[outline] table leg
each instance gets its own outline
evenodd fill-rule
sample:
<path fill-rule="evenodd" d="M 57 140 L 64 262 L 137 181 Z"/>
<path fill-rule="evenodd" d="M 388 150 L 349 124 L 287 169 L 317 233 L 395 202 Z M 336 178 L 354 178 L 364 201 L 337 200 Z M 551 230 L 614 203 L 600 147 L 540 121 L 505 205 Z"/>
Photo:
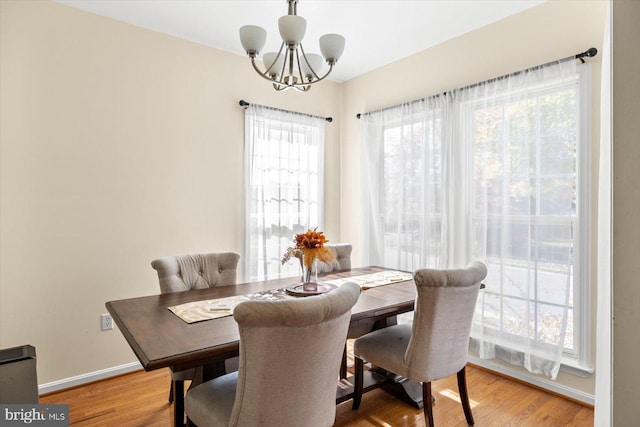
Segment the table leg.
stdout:
<path fill-rule="evenodd" d="M 194 376 L 188 389 L 190 389 L 199 385 L 206 381 L 216 378 L 225 374 L 225 360 L 213 362 L 210 364 L 198 367 L 195 370 Z M 174 427 L 185 427 L 184 412 L 184 399 L 174 399 Z M 184 396 L 184 382 L 180 381 L 174 381 L 174 387 L 173 392 L 174 396 Z"/>
<path fill-rule="evenodd" d="M 222 376 L 226 374 L 225 361 L 221 360 L 222 361 L 216 361 L 206 365 L 202 367 L 202 383 L 212 379 Z"/>
<path fill-rule="evenodd" d="M 369 371 L 368 375 L 372 375 L 370 380 L 365 373 L 365 382 L 370 381 L 371 387 L 365 386 L 365 390 L 376 387 L 372 384 L 384 384 L 381 387 L 388 392 L 416 409 L 423 409 L 423 395 L 422 384 L 407 379 L 398 375 L 392 374 L 380 369 L 374 369 Z M 353 390 L 351 383 L 353 378 L 349 377 L 342 386 L 343 390 L 338 392 L 337 403 L 349 399 Z M 390 316 L 385 318 L 377 320 L 374 324 L 372 330 L 377 330 L 398 324 L 397 316 Z M 351 387 L 345 386 L 344 384 L 351 385 Z M 432 396 L 432 401 L 436 400 Z"/>
<path fill-rule="evenodd" d="M 184 381 L 173 381 L 174 409 L 174 427 L 184 427 L 184 399 L 177 397 L 180 396 L 184 396 Z"/>
<path fill-rule="evenodd" d="M 422 384 L 406 379 L 406 378 L 395 375 L 390 382 L 383 386 L 382 388 L 404 402 L 417 409 L 422 409 L 424 404 L 423 399 L 423 393 Z"/>

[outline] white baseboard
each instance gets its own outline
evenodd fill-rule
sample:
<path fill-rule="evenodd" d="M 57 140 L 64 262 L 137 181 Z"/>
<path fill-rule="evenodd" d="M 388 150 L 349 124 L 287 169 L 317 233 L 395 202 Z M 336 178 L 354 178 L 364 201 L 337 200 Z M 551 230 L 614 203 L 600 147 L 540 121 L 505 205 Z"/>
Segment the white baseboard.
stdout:
<path fill-rule="evenodd" d="M 472 363 L 479 366 L 525 382 L 584 403 L 593 406 L 595 403 L 595 396 L 563 385 L 548 379 L 529 374 L 491 361 L 477 358 L 469 355 L 468 360 Z M 101 370 L 39 385 L 39 394 L 45 394 L 115 376 L 128 373 L 142 369 L 142 367 L 138 361 L 126 364 Z"/>
<path fill-rule="evenodd" d="M 57 391 L 84 384 L 119 375 L 128 373 L 142 369 L 140 362 L 132 362 L 130 363 L 80 375 L 39 385 L 38 390 L 40 395 Z"/>
<path fill-rule="evenodd" d="M 595 404 L 595 396 L 591 394 L 560 384 L 552 380 L 517 370 L 504 365 L 487 360 L 482 359 L 469 355 L 468 361 L 473 364 L 528 383 L 541 388 L 592 406 Z"/>

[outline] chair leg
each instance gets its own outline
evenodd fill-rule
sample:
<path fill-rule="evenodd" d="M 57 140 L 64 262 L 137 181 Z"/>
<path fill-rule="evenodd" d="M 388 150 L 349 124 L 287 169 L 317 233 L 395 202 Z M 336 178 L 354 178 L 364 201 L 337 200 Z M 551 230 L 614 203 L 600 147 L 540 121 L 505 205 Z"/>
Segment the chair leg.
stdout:
<path fill-rule="evenodd" d="M 431 382 L 422 382 L 423 392 L 423 408 L 427 427 L 434 427 L 433 415 L 433 411 L 432 407 L 433 403 L 431 391 Z"/>
<path fill-rule="evenodd" d="M 343 352 L 342 361 L 340 371 L 340 379 L 344 379 L 347 378 L 347 350 L 346 343 Z"/>
<path fill-rule="evenodd" d="M 458 385 L 459 393 L 461 401 L 465 415 L 467 423 L 470 425 L 474 425 L 474 420 L 472 414 L 467 390 L 466 379 L 465 367 L 463 367 L 457 374 Z"/>
<path fill-rule="evenodd" d="M 173 391 L 174 388 L 173 379 L 170 384 L 170 388 L 169 397 L 168 399 L 169 403 L 173 403 L 174 400 Z"/>
<path fill-rule="evenodd" d="M 352 408 L 353 410 L 357 410 L 359 407 L 361 402 L 363 391 L 364 362 L 360 357 L 356 356 L 354 357 L 355 363 L 354 390 Z"/>

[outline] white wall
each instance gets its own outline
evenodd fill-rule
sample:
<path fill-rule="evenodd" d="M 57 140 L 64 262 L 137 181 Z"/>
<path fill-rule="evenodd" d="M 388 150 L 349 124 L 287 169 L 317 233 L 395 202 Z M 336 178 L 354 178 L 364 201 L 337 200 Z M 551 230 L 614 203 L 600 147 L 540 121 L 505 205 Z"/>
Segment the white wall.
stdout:
<path fill-rule="evenodd" d="M 595 46 L 599 51 L 602 45 L 606 11 L 606 1 L 551 1 L 433 47 L 344 83 L 341 89 L 341 111 L 343 119 L 341 129 L 342 186 L 341 220 L 342 240 L 355 243 L 353 259 L 355 265 L 359 265 L 358 244 L 361 240 L 359 229 L 360 205 L 360 122 L 354 117 L 358 114 L 421 98 L 576 54 Z M 597 170 L 598 154 L 600 77 L 600 58 L 592 59 L 592 135 L 597 136 L 593 139 L 592 166 Z M 589 395 L 594 393 L 594 376 L 585 379 L 560 372 L 558 385 Z M 596 203 L 594 199 L 592 211 L 595 225 Z M 593 283 L 593 298 L 595 301 L 595 283 Z M 596 181 L 594 176 L 594 189 L 597 189 Z"/>
<path fill-rule="evenodd" d="M 0 349 L 29 343 L 36 346 L 39 384 L 136 361 L 119 330 L 99 332 L 99 315 L 106 312 L 105 301 L 158 293 L 158 281 L 149 261 L 159 256 L 202 251 L 242 250 L 243 204 L 243 111 L 237 104 L 241 100 L 336 118 L 326 129 L 326 234 L 331 238 L 339 238 L 339 86 L 327 81 L 308 93 L 276 93 L 269 84 L 256 76 L 247 58 L 104 18 L 50 1 L 0 1 L 0 186 Z"/>

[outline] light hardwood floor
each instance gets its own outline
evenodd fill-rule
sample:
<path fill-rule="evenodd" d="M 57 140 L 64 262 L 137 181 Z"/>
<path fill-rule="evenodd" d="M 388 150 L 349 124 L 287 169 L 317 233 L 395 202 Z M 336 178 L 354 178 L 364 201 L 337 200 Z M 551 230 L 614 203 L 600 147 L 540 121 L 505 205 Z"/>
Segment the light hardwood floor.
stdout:
<path fill-rule="evenodd" d="M 70 426 L 112 426 L 141 427 L 154 426 L 171 427 L 173 410 L 167 400 L 168 396 L 169 375 L 166 369 L 150 372 L 140 371 L 40 397 L 41 404 L 70 404 Z M 593 409 L 469 365 L 467 369 L 468 388 L 476 426 L 527 426 L 536 427 L 593 426 Z M 350 400 L 338 406 L 335 427 L 377 427 L 425 426 L 422 410 L 416 410 L 399 401 L 382 390 L 378 389 L 364 395 L 360 409 L 352 412 Z M 433 383 L 433 393 L 436 399 L 434 409 L 434 423 L 439 427 L 466 426 L 464 415 L 458 399 L 456 375 Z"/>

